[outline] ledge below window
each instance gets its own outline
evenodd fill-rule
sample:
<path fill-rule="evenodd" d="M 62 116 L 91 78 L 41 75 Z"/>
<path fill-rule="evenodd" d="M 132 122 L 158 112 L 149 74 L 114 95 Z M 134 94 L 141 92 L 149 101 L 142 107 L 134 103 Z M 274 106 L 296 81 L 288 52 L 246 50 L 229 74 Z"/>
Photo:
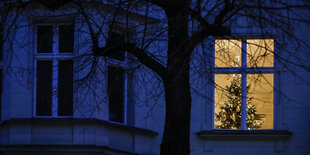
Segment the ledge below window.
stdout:
<path fill-rule="evenodd" d="M 101 153 L 105 154 L 122 155 L 138 155 L 135 153 L 133 153 L 116 149 L 105 146 L 87 145 L 66 145 L 40 144 L 24 144 L 22 145 L 0 145 L 0 155 L 1 153 L 8 154 L 23 154 L 23 152 L 28 152 L 25 154 L 30 154 L 37 155 L 46 153 L 51 152 L 55 152 L 53 153 L 58 154 L 58 152 L 63 152 L 64 154 L 68 153 L 69 154 L 73 154 L 79 152 L 85 152 L 85 154 L 89 154 L 94 153 L 94 154 Z"/>
<path fill-rule="evenodd" d="M 12 124 L 17 124 L 21 125 L 22 124 L 33 125 L 37 124 L 42 125 L 61 125 L 59 124 L 68 125 L 80 125 L 84 124 L 101 125 L 110 128 L 118 129 L 132 133 L 142 134 L 148 136 L 153 137 L 157 136 L 158 133 L 154 131 L 146 129 L 134 127 L 132 126 L 124 125 L 103 120 L 101 120 L 93 118 L 11 118 L 13 119 L 6 120 L 0 123 L 0 128 L 7 125 Z"/>
<path fill-rule="evenodd" d="M 292 134 L 290 131 L 286 130 L 202 130 L 197 133 L 198 137 L 199 137 L 205 140 L 251 140 L 251 141 L 255 140 L 260 141 L 272 141 L 276 140 L 276 141 L 289 139 Z"/>

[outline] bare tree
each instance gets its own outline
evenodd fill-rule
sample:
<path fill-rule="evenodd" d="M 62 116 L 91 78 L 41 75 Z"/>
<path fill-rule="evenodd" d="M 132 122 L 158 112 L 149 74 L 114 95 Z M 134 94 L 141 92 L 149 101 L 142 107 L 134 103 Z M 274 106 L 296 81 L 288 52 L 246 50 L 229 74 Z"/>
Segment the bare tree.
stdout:
<path fill-rule="evenodd" d="M 19 5 L 16 9 L 22 9 L 34 2 L 39 2 L 53 9 L 69 3 L 74 5 L 78 13 L 83 17 L 81 22 L 87 25 L 90 38 L 91 49 L 89 49 L 91 56 L 91 63 L 96 66 L 98 57 L 107 57 L 116 51 L 126 51 L 132 55 L 138 62 L 146 67 L 156 74 L 164 86 L 165 106 L 165 123 L 163 137 L 160 150 L 162 155 L 174 154 L 185 155 L 190 154 L 190 127 L 192 98 L 190 81 L 191 61 L 192 56 L 196 48 L 208 45 L 207 40 L 210 36 L 221 37 L 233 36 L 235 27 L 248 26 L 247 33 L 254 33 L 261 35 L 279 34 L 284 41 L 293 38 L 300 45 L 299 48 L 305 48 L 309 50 L 309 45 L 298 38 L 292 31 L 294 27 L 293 23 L 298 22 L 309 24 L 309 18 L 301 16 L 292 15 L 297 11 L 310 9 L 309 2 L 305 1 L 292 2 L 288 1 L 263 1 L 259 0 L 250 2 L 242 0 L 225 0 L 219 1 L 201 0 L 120 0 L 116 2 L 106 1 L 96 2 L 96 11 L 92 12 L 87 10 L 87 6 L 83 0 L 75 1 L 41 1 L 31 0 L 27 2 L 18 1 Z M 129 41 L 117 44 L 117 46 L 101 45 L 99 39 L 103 34 L 102 28 L 106 23 L 102 20 L 96 20 L 96 18 L 104 18 L 107 16 L 102 13 L 108 9 L 110 14 L 115 18 L 122 16 L 129 17 L 134 12 L 140 12 L 145 18 L 140 19 L 144 22 L 140 37 L 134 43 Z M 279 58 L 282 64 L 294 63 L 295 66 L 300 67 L 308 71 L 309 64 L 300 63 L 296 63 L 282 56 L 274 55 Z M 161 51 L 149 50 L 152 45 L 157 42 L 163 42 L 164 49 L 157 48 Z M 153 15 L 161 20 L 155 24 L 150 24 L 149 17 Z M 5 19 L 6 11 L 10 9 L 12 3 L 7 3 L 7 7 L 2 12 L 3 19 Z M 129 34 L 129 27 L 126 27 L 124 31 Z M 90 78 L 93 70 L 84 79 Z M 286 54 L 293 56 L 292 53 L 287 52 Z M 208 51 L 203 51 L 204 54 L 208 54 Z M 309 53 L 304 54 L 309 57 Z M 154 31 L 151 31 L 151 26 Z"/>

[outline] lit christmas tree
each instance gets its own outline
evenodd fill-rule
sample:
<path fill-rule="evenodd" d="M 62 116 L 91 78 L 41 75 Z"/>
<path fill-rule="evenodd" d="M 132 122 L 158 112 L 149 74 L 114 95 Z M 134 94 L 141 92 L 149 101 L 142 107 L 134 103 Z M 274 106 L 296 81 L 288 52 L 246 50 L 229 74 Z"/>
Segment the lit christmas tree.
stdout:
<path fill-rule="evenodd" d="M 216 119 L 219 123 L 219 125 L 215 125 L 215 128 L 226 129 L 240 129 L 241 127 L 241 90 L 242 92 L 241 85 L 241 75 L 237 75 L 233 74 L 233 79 L 230 86 L 226 86 L 226 91 L 227 91 L 225 103 L 220 107 L 220 112 L 217 114 L 215 114 Z M 248 129 L 256 129 L 260 128 L 263 123 L 263 121 L 261 115 L 256 113 L 257 112 L 256 107 L 254 104 L 253 106 L 251 102 L 253 98 L 252 96 L 251 98 L 247 98 L 247 110 L 246 125 Z M 248 86 L 247 91 L 251 88 Z"/>

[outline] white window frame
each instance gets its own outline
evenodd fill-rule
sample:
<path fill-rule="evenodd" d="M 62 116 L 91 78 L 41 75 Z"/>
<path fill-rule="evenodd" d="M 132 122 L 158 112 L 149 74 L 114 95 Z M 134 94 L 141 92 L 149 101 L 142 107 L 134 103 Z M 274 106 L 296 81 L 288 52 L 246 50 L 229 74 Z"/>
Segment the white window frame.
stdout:
<path fill-rule="evenodd" d="M 128 70 L 128 65 L 127 52 L 124 52 L 124 61 L 122 61 L 114 59 L 109 58 L 105 58 L 105 60 L 107 64 L 107 69 L 109 66 L 114 67 L 124 69 L 124 95 L 123 99 L 124 105 L 124 109 L 123 113 L 124 113 L 123 119 L 123 123 L 113 121 L 109 119 L 109 115 L 110 113 L 108 111 L 108 121 L 119 124 L 127 125 L 127 113 L 128 95 L 128 74 L 126 70 Z M 110 104 L 109 101 L 108 99 L 108 104 Z M 108 72 L 107 75 L 108 77 Z M 108 79 L 107 77 L 106 79 Z"/>
<path fill-rule="evenodd" d="M 2 88 L 0 88 L 0 92 L 1 90 L 0 95 L 1 95 L 0 98 L 0 122 L 2 121 L 2 117 L 3 111 L 2 113 L 3 109 L 3 105 L 2 107 L 3 103 L 2 101 L 3 99 L 2 94 L 3 94 L 4 74 L 3 75 L 4 71 L 4 61 L 3 63 L 4 55 L 4 39 L 5 41 L 4 36 L 4 27 L 2 24 L 0 27 L 0 32 L 1 30 L 0 35 L 1 35 L 0 39 L 1 39 L 0 41 L 2 45 L 1 47 L 2 47 L 0 55 L 1 53 L 2 55 L 2 60 L 0 60 L 0 69 L 3 71 L 0 71 L 1 81 L 0 80 Z"/>
<path fill-rule="evenodd" d="M 129 56 L 127 51 L 124 51 L 124 59 L 123 61 L 107 57 L 104 57 L 104 59 L 107 64 L 106 70 L 108 70 L 107 68 L 110 66 L 123 69 L 125 70 L 124 75 L 124 96 L 123 100 L 124 104 L 124 110 L 123 123 L 112 121 L 109 118 L 109 109 L 108 111 L 108 115 L 107 119 L 110 123 L 111 122 L 118 124 L 127 125 L 128 123 L 127 112 L 128 114 L 128 82 L 129 82 L 128 78 L 128 74 L 127 70 L 129 69 L 129 63 L 128 56 Z M 123 24 L 115 23 L 114 22 L 116 28 L 119 28 L 119 30 L 118 30 L 114 28 L 110 30 L 109 28 L 108 32 L 114 32 L 122 34 L 126 35 L 125 36 L 125 42 L 128 41 L 128 36 L 121 31 L 122 30 L 127 29 L 123 27 L 125 26 L 120 26 Z M 105 79 L 108 79 L 108 72 L 106 76 L 107 78 Z M 109 101 L 108 99 L 108 104 L 110 104 Z M 108 35 L 107 39 L 109 37 Z M 110 24 L 111 26 L 111 21 Z"/>
<path fill-rule="evenodd" d="M 207 75 L 212 79 L 212 84 L 209 83 L 207 93 L 212 95 L 210 102 L 212 102 L 207 104 L 207 112 L 210 112 L 207 119 L 207 125 L 209 130 L 230 130 L 228 131 L 235 130 L 274 130 L 276 125 L 276 111 L 277 105 L 276 107 L 277 96 L 278 96 L 275 90 L 278 86 L 279 77 L 276 73 L 276 61 L 275 57 L 276 53 L 276 47 L 273 52 L 274 52 L 273 57 L 274 60 L 273 67 L 247 67 L 247 40 L 254 39 L 273 39 L 275 48 L 275 36 L 237 36 L 236 37 L 220 38 L 213 38 L 213 44 L 214 44 L 211 56 L 210 63 L 207 68 L 211 70 L 211 75 Z M 273 81 L 274 79 L 273 88 L 273 129 L 247 129 L 246 124 L 246 112 L 246 108 L 241 108 L 241 129 L 219 129 L 214 127 L 215 121 L 215 101 L 214 97 L 215 89 L 215 74 L 241 74 L 241 86 L 242 92 L 241 103 L 241 107 L 246 107 L 247 93 L 247 74 L 273 74 Z M 241 67 L 215 67 L 215 40 L 231 40 L 237 40 L 241 41 Z"/>
<path fill-rule="evenodd" d="M 33 104 L 34 102 L 33 111 L 33 116 L 35 117 L 50 118 L 72 118 L 74 114 L 71 116 L 58 116 L 58 94 L 57 96 L 58 88 L 58 61 L 61 60 L 72 60 L 75 56 L 75 54 L 74 49 L 72 53 L 60 53 L 59 50 L 59 26 L 62 25 L 74 25 L 71 23 L 58 23 L 56 24 L 36 24 L 35 27 L 35 36 L 34 34 L 35 41 L 34 52 L 35 50 L 34 59 L 34 94 L 33 99 L 34 97 Z M 36 113 L 36 92 L 37 82 L 36 84 L 37 76 L 37 61 L 40 60 L 52 60 L 52 115 L 50 116 L 37 116 Z M 38 26 L 52 26 L 53 28 L 53 38 L 52 49 L 52 53 L 38 53 L 37 50 L 37 34 Z M 75 69 L 75 63 L 73 63 L 73 72 Z M 75 47 L 75 37 L 74 39 L 74 43 L 73 47 Z M 73 78 L 75 79 L 75 77 L 73 74 Z M 74 99 L 74 93 L 73 95 L 73 101 Z M 73 108 L 74 110 L 74 106 L 73 104 Z"/>

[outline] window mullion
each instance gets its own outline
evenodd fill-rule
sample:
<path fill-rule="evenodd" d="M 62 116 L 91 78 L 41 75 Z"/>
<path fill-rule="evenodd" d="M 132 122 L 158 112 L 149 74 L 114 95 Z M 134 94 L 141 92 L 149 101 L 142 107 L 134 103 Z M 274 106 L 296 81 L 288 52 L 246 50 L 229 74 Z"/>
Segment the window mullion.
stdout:
<path fill-rule="evenodd" d="M 247 129 L 246 124 L 246 118 L 247 114 L 246 116 L 247 102 L 246 104 L 247 100 L 247 84 L 246 79 L 247 81 L 247 75 L 244 73 L 242 73 L 241 90 L 242 88 L 241 94 L 241 98 L 242 96 L 241 101 L 241 128 L 242 130 L 246 130 Z"/>
<path fill-rule="evenodd" d="M 246 123 L 246 119 L 247 113 L 246 115 L 247 106 L 246 104 L 247 100 L 247 77 L 246 72 L 243 72 L 246 70 L 247 64 L 246 65 L 247 59 L 246 44 L 246 40 L 242 40 L 242 59 L 241 57 L 242 63 L 241 62 L 243 70 L 243 71 L 241 75 L 242 78 L 241 79 L 241 97 L 241 128 L 242 130 L 246 130 L 247 128 Z"/>
<path fill-rule="evenodd" d="M 59 35 L 58 34 L 59 30 L 58 25 L 54 25 L 54 30 L 53 45 L 53 52 L 55 57 L 59 52 L 60 54 L 59 47 L 59 40 L 58 42 L 59 38 Z"/>
<path fill-rule="evenodd" d="M 128 93 L 127 95 L 128 91 L 128 75 L 125 71 L 124 78 L 124 83 L 125 81 L 124 86 L 124 124 L 127 124 L 127 106 L 128 102 L 127 104 L 128 98 Z"/>
<path fill-rule="evenodd" d="M 53 90 L 52 105 L 52 115 L 53 117 L 57 117 L 58 113 L 58 103 L 57 105 L 58 99 L 57 95 L 58 81 L 58 59 L 57 61 L 56 56 L 58 52 L 58 28 L 55 24 L 54 26 L 53 39 L 53 75 L 52 85 Z"/>
<path fill-rule="evenodd" d="M 128 105 L 127 107 L 128 101 L 128 75 L 127 71 L 125 71 L 124 78 L 124 83 L 125 81 L 124 86 L 124 124 L 125 124 L 129 123 L 127 121 L 127 109 Z M 126 69 L 128 68 L 128 58 L 127 51 L 125 51 L 124 54 L 124 61 L 127 68 Z"/>
<path fill-rule="evenodd" d="M 58 61 L 55 59 L 53 59 L 53 72 L 52 76 L 53 75 L 52 85 L 53 90 L 52 93 L 53 91 L 52 104 L 52 116 L 55 117 L 57 116 L 58 109 L 57 100 L 57 93 L 58 77 Z"/>

